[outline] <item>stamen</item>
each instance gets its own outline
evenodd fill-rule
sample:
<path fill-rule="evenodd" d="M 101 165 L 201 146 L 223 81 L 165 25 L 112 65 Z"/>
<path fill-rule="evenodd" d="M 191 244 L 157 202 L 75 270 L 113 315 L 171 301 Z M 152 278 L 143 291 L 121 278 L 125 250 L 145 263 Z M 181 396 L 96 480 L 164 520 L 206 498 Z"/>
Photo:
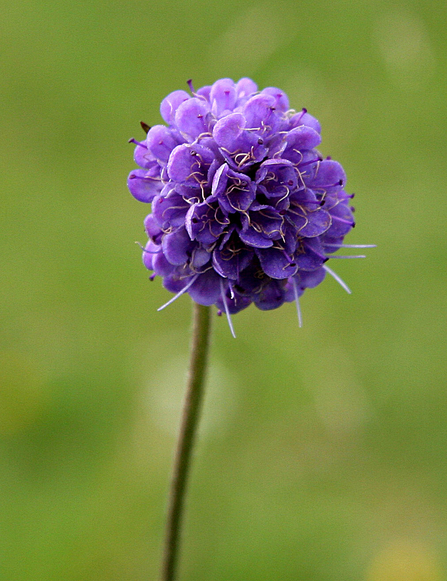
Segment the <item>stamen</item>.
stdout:
<path fill-rule="evenodd" d="M 195 91 L 193 85 L 192 79 L 189 79 L 187 82 L 188 85 L 190 89 L 191 93 L 195 94 Z"/>
<path fill-rule="evenodd" d="M 221 292 L 221 296 L 228 322 L 231 334 L 232 334 L 233 338 L 237 338 L 236 337 L 232 323 L 226 298 L 223 284 L 223 280 L 221 277 L 220 282 Z"/>
<path fill-rule="evenodd" d="M 132 138 L 128 140 L 128 143 L 133 143 L 137 145 L 147 149 L 147 145 L 145 143 L 141 142 L 138 141 L 133 138 Z"/>
<path fill-rule="evenodd" d="M 352 292 L 343 280 L 331 269 L 326 265 L 323 265 L 324 270 L 330 274 L 346 291 L 349 294 L 353 293 Z"/>
<path fill-rule="evenodd" d="M 294 291 L 295 301 L 297 309 L 298 321 L 300 329 L 302 326 L 302 315 L 300 306 L 298 290 L 297 283 L 295 279 L 296 278 L 292 278 L 292 283 Z"/>
<path fill-rule="evenodd" d="M 301 112 L 301 114 L 296 123 L 299 123 L 300 122 L 302 117 L 307 113 L 307 109 L 305 108 L 303 108 Z"/>
<path fill-rule="evenodd" d="M 171 299 L 166 303 L 157 309 L 157 311 L 161 311 L 162 310 L 171 304 L 176 300 L 183 294 L 189 290 L 189 289 L 192 285 L 197 279 L 199 275 L 200 274 L 196 274 L 191 280 L 188 284 Z"/>

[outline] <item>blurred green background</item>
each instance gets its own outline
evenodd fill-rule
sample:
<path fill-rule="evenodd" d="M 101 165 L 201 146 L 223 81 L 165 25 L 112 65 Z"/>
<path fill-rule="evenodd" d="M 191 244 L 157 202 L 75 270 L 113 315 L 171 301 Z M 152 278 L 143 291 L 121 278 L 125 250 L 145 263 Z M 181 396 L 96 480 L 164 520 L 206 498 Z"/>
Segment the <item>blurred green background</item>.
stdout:
<path fill-rule="evenodd" d="M 233 318 L 238 338 L 233 341 L 224 318 L 215 318 L 210 380 L 191 482 L 180 574 L 181 581 L 441 581 L 447 579 L 446 241 L 447 11 L 445 0 L 377 1 L 183 2 L 21 0 L 3 4 L 0 41 L 2 226 L 1 230 L 0 451 L 0 579 L 7 581 L 141 581 L 158 577 L 167 491 L 180 410 L 188 351 L 191 304 L 186 295 L 160 314 L 155 309 L 169 298 L 158 280 L 149 284 L 135 240 L 145 241 L 142 223 L 148 208 L 132 199 L 125 186 L 128 172 L 135 167 L 129 137 L 144 137 L 138 122 L 160 123 L 159 103 L 168 92 L 185 87 L 190 77 L 197 88 L 223 77 L 251 76 L 260 87 L 277 86 L 288 92 L 293 108 L 305 107 L 323 123 L 322 153 L 341 161 L 348 175 L 348 190 L 356 192 L 357 226 L 346 242 L 378 244 L 365 261 L 334 261 L 334 267 L 354 291 L 350 297 L 331 279 L 302 297 L 304 328 L 299 330 L 293 303 L 268 313 L 252 307 Z"/>

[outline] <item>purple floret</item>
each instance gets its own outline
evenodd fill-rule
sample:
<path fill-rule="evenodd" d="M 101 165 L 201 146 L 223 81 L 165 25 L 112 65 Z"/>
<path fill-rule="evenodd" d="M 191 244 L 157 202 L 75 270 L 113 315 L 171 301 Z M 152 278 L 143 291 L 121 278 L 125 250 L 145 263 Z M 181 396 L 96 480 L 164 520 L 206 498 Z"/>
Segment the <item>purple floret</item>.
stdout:
<path fill-rule="evenodd" d="M 316 148 L 321 142 L 319 122 L 304 109 L 298 112 L 290 109 L 287 94 L 272 86 L 259 92 L 253 80 L 245 78 L 235 83 L 230 79 L 222 79 L 191 94 L 178 90 L 169 95 L 161 102 L 161 114 L 167 125 L 155 125 L 148 132 L 145 141 L 136 142 L 135 161 L 140 167 L 129 174 L 128 184 L 130 191 L 137 200 L 152 204 L 152 211 L 144 222 L 149 240 L 143 253 L 144 266 L 163 279 L 164 287 L 174 293 L 188 292 L 195 301 L 203 305 L 214 305 L 231 315 L 254 303 L 259 309 L 269 310 L 298 299 L 306 288 L 313 288 L 322 282 L 327 271 L 325 263 L 343 244 L 343 239 L 354 225 L 350 196 L 345 191 L 346 174 L 339 162 L 323 158 Z"/>

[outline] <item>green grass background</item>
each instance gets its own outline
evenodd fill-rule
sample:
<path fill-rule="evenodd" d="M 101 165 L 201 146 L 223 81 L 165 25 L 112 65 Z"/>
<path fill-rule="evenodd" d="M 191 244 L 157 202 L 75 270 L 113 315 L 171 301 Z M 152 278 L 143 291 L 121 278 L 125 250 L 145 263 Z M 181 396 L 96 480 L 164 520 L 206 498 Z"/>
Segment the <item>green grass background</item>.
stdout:
<path fill-rule="evenodd" d="M 149 284 L 135 240 L 145 241 L 142 222 L 148 208 L 132 199 L 125 186 L 127 174 L 134 167 L 129 137 L 144 137 L 138 123 L 158 124 L 160 99 L 192 78 L 197 88 L 222 77 L 250 76 L 261 86 L 277 86 L 288 92 L 293 107 L 305 107 L 323 123 L 322 152 L 342 162 L 348 176 L 348 190 L 356 192 L 357 226 L 346 242 L 378 244 L 365 261 L 337 261 L 334 267 L 354 290 L 350 297 L 331 279 L 302 297 L 304 328 L 299 330 L 293 303 L 268 313 L 252 307 L 233 318 L 238 340 L 232 339 L 224 319 L 215 318 L 211 369 L 200 440 L 195 454 L 179 578 L 184 581 L 438 581 L 447 579 L 447 533 L 446 258 L 447 10 L 444 0 L 295 2 L 184 1 L 20 0 L 3 4 L 0 40 L 1 169 L 0 398 L 0 578 L 5 581 L 141 581 L 157 578 L 169 479 L 187 361 L 191 307 L 187 296 L 159 314 L 155 309 L 169 298 L 158 280 Z"/>

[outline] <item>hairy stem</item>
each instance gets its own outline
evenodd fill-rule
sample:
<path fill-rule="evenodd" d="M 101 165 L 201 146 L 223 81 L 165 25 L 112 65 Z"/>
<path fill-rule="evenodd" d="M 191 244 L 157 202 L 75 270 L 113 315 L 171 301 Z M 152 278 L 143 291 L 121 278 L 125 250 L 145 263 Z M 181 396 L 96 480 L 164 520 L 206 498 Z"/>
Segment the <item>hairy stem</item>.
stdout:
<path fill-rule="evenodd" d="M 183 412 L 177 449 L 174 464 L 169 501 L 164 550 L 161 575 L 161 581 L 174 581 L 179 550 L 181 526 L 190 462 L 200 411 L 210 339 L 211 319 L 211 308 L 194 303 L 192 340 L 191 347 L 190 364 Z"/>

